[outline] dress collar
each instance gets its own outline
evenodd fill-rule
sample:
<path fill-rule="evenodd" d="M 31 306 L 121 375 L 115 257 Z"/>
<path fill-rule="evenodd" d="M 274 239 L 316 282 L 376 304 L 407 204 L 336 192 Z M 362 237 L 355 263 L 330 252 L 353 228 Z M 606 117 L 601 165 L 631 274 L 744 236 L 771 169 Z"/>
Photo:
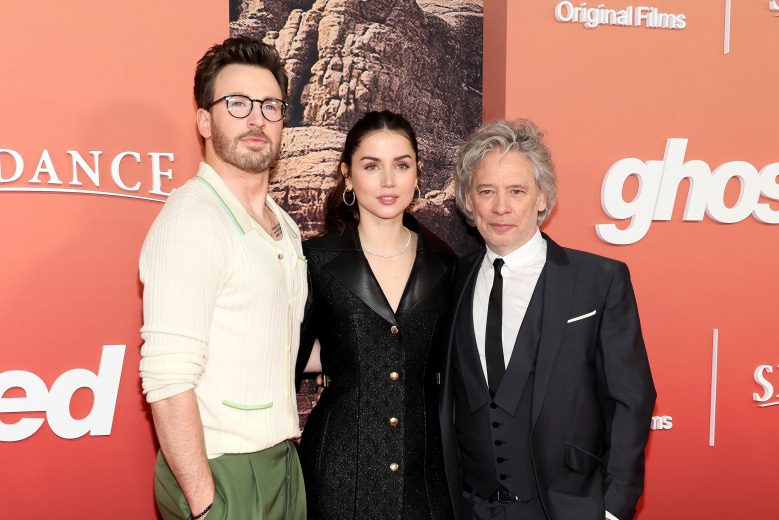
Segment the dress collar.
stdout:
<path fill-rule="evenodd" d="M 307 248 L 327 250 L 354 251 L 362 252 L 356 221 L 350 219 L 346 224 L 346 228 L 342 234 L 330 233 L 307 240 Z M 403 225 L 412 231 L 418 233 L 417 252 L 426 251 L 454 256 L 448 245 L 430 231 L 414 217 L 406 212 L 403 216 Z"/>

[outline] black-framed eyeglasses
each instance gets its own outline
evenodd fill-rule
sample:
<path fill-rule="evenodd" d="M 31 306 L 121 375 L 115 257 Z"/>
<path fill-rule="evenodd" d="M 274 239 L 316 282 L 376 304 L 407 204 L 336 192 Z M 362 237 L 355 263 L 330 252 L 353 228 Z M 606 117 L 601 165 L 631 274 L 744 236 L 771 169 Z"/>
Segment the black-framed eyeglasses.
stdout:
<path fill-rule="evenodd" d="M 253 99 L 243 95 L 226 95 L 212 102 L 207 108 L 210 109 L 218 103 L 224 101 L 228 112 L 232 116 L 240 119 L 248 117 L 251 113 L 256 102 L 260 105 L 260 112 L 265 119 L 270 122 L 278 122 L 284 117 L 287 107 L 287 103 L 281 100 L 273 98 L 259 99 Z"/>

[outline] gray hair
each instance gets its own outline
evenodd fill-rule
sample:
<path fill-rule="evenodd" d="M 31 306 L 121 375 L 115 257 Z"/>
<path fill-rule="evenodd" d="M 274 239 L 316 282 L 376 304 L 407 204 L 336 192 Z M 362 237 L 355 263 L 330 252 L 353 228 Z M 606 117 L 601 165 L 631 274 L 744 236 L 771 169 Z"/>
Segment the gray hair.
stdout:
<path fill-rule="evenodd" d="M 497 120 L 484 125 L 471 134 L 467 142 L 460 147 L 456 164 L 455 181 L 455 193 L 457 206 L 464 215 L 469 225 L 474 225 L 474 216 L 466 207 L 466 200 L 472 186 L 474 174 L 481 166 L 487 154 L 492 151 L 500 151 L 505 154 L 513 150 L 522 153 L 530 160 L 534 167 L 534 175 L 537 186 L 546 197 L 546 209 L 538 215 L 537 224 L 540 225 L 552 211 L 557 201 L 557 186 L 555 170 L 550 151 L 543 141 L 544 134 L 532 121 L 525 119 L 515 121 Z"/>

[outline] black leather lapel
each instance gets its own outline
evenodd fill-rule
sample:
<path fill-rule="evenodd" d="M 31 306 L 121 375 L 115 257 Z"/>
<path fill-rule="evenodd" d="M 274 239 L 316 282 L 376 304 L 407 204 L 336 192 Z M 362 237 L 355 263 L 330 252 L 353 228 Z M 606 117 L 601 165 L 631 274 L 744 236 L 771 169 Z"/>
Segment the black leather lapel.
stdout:
<path fill-rule="evenodd" d="M 407 283 L 398 306 L 397 315 L 400 315 L 413 309 L 438 283 L 447 270 L 443 262 L 438 258 L 436 254 L 427 251 L 418 245 L 416 256 L 410 277 Z M 418 240 L 423 241 L 421 233 Z"/>
<path fill-rule="evenodd" d="M 480 255 L 471 272 L 465 284 L 456 318 L 457 357 L 460 363 L 459 369 L 464 381 L 469 403 L 470 410 L 474 411 L 487 404 L 490 400 L 488 387 L 478 352 L 473 324 L 473 299 L 476 282 L 483 255 Z"/>
<path fill-rule="evenodd" d="M 494 399 L 497 405 L 513 417 L 521 397 L 527 383 L 529 376 L 535 365 L 541 331 L 544 291 L 546 275 L 546 268 L 544 268 L 535 287 L 516 339 L 510 360 Z"/>
<path fill-rule="evenodd" d="M 378 283 L 362 251 L 355 225 L 350 225 L 345 233 L 340 237 L 335 238 L 330 246 L 337 245 L 341 252 L 323 267 L 375 312 L 392 325 L 397 325 L 396 317 Z"/>
<path fill-rule="evenodd" d="M 404 215 L 404 224 L 410 229 L 419 233 L 415 260 L 396 313 L 392 310 L 362 250 L 356 225 L 350 222 L 345 233 L 339 236 L 327 236 L 319 241 L 318 247 L 333 250 L 339 250 L 340 254 L 323 267 L 375 312 L 391 324 L 397 325 L 396 316 L 411 310 L 430 293 L 447 272 L 447 267 L 435 252 L 435 245 L 427 238 L 428 234 L 410 215 Z"/>
<path fill-rule="evenodd" d="M 575 274 L 564 250 L 545 235 L 547 242 L 547 252 L 546 275 L 541 326 L 541 332 L 536 363 L 532 412 L 532 422 L 534 426 L 538 418 L 549 383 L 551 374 L 562 344 L 566 329 L 567 319 L 569 315 L 575 280 Z"/>

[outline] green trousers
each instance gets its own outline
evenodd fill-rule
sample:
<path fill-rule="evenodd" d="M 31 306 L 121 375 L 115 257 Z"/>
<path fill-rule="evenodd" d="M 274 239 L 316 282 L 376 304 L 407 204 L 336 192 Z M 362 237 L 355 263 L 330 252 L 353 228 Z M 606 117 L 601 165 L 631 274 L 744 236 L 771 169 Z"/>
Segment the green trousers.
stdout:
<path fill-rule="evenodd" d="M 226 454 L 209 461 L 215 484 L 215 493 L 213 506 L 206 520 L 306 520 L 305 488 L 296 449 L 292 441 L 285 441 L 270 448 L 258 452 L 245 454 Z M 159 451 L 155 469 L 155 496 L 163 520 L 188 519 L 191 513 L 187 502 L 163 455 Z"/>

